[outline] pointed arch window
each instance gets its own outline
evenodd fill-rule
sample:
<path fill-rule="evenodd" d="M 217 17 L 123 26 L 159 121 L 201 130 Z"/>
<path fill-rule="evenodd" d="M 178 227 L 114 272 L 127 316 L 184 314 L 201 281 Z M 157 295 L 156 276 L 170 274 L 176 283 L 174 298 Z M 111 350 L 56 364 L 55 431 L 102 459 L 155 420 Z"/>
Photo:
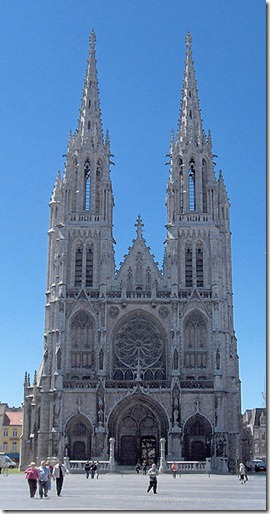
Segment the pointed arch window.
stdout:
<path fill-rule="evenodd" d="M 80 243 L 78 243 L 76 248 L 75 255 L 75 287 L 80 287 L 82 284 L 82 267 L 83 255 L 83 251 L 82 244 Z"/>
<path fill-rule="evenodd" d="M 179 185 L 180 203 L 180 212 L 183 213 L 184 207 L 184 192 L 183 173 L 183 162 L 181 158 L 180 158 L 178 162 L 179 170 Z"/>
<path fill-rule="evenodd" d="M 191 287 L 193 286 L 193 282 L 192 263 L 192 248 L 191 244 L 187 244 L 186 246 L 185 253 L 185 283 L 186 287 Z"/>
<path fill-rule="evenodd" d="M 71 208 L 72 212 L 76 212 L 76 208 L 77 186 L 78 188 L 77 181 L 77 161 L 75 158 L 73 164 L 72 169 L 73 167 L 72 178 L 73 183 L 72 186 L 72 193 Z"/>
<path fill-rule="evenodd" d="M 207 193 L 206 189 L 207 175 L 207 163 L 205 159 L 203 157 L 202 162 L 202 184 L 203 202 L 203 212 L 207 212 Z"/>
<path fill-rule="evenodd" d="M 86 287 L 92 287 L 93 285 L 93 246 L 94 245 L 90 244 L 87 246 L 86 253 Z"/>
<path fill-rule="evenodd" d="M 95 211 L 96 213 L 100 213 L 100 191 L 101 173 L 101 160 L 98 160 L 97 162 L 96 175 L 96 184 L 95 203 Z"/>
<path fill-rule="evenodd" d="M 91 368 L 93 361 L 93 323 L 91 318 L 86 311 L 79 311 L 73 318 L 71 324 L 71 368 Z"/>
<path fill-rule="evenodd" d="M 91 185 L 90 166 L 90 162 L 88 158 L 87 158 L 85 162 L 84 169 L 85 190 L 85 194 L 84 209 L 86 210 L 90 210 L 90 206 L 91 190 Z"/>
<path fill-rule="evenodd" d="M 205 320 L 199 312 L 195 312 L 191 314 L 185 323 L 184 328 L 184 364 L 186 368 L 202 369 L 207 367 L 207 358 L 208 354 L 207 347 L 207 325 Z"/>
<path fill-rule="evenodd" d="M 203 287 L 204 283 L 203 278 L 203 246 L 201 242 L 198 242 L 196 246 L 196 281 L 197 287 Z"/>
<path fill-rule="evenodd" d="M 196 207 L 195 202 L 195 162 L 193 158 L 190 160 L 189 167 L 189 209 L 190 211 L 194 211 Z"/>

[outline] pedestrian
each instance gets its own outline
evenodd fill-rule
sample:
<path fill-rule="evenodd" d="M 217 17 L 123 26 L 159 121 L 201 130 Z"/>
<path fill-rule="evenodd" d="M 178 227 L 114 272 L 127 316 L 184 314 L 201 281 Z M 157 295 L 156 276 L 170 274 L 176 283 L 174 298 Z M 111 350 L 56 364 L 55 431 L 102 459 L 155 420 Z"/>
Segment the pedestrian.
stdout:
<path fill-rule="evenodd" d="M 48 466 L 50 470 L 50 474 L 48 484 L 48 491 L 52 490 L 51 489 L 51 485 L 52 477 L 53 466 L 50 461 L 51 460 L 47 460 L 46 462 L 46 466 Z"/>
<path fill-rule="evenodd" d="M 37 490 L 37 482 L 39 478 L 39 472 L 35 464 L 35 462 L 31 462 L 30 466 L 25 470 L 26 478 L 28 481 L 30 496 L 30 498 L 34 498 L 35 495 Z"/>
<path fill-rule="evenodd" d="M 140 464 L 139 461 L 136 465 L 135 469 L 137 474 L 141 473 L 140 472 L 141 466 L 140 468 Z"/>
<path fill-rule="evenodd" d="M 50 467 L 46 466 L 45 460 L 42 460 L 41 463 L 40 467 L 38 468 L 39 474 L 39 495 L 42 500 L 43 496 L 47 498 L 48 496 L 49 478 L 51 473 L 49 468 Z"/>
<path fill-rule="evenodd" d="M 144 460 L 142 465 L 142 469 L 143 475 L 146 475 L 147 469 L 147 464 L 145 460 Z"/>
<path fill-rule="evenodd" d="M 151 467 L 148 471 L 149 481 L 149 485 L 147 490 L 147 494 L 153 487 L 153 490 L 154 494 L 157 494 L 157 477 L 159 473 L 156 467 L 156 465 L 154 462 Z"/>
<path fill-rule="evenodd" d="M 241 484 L 245 483 L 246 481 L 246 473 L 244 464 L 241 462 L 239 465 L 239 472 Z"/>
<path fill-rule="evenodd" d="M 171 466 L 171 470 L 172 472 L 173 478 L 176 478 L 176 474 L 178 469 L 178 467 L 176 463 L 177 462 L 173 462 Z"/>
<path fill-rule="evenodd" d="M 86 461 L 88 462 L 86 462 L 84 467 L 86 475 L 87 480 L 89 477 L 91 466 L 89 460 Z"/>
<path fill-rule="evenodd" d="M 91 474 L 91 478 L 94 479 L 94 477 L 97 467 L 94 461 L 92 461 L 90 468 Z"/>
<path fill-rule="evenodd" d="M 61 496 L 62 486 L 63 486 L 63 482 L 65 475 L 69 473 L 69 472 L 64 464 L 63 464 L 61 459 L 59 457 L 56 464 L 53 469 L 52 475 L 55 480 L 56 478 L 56 487 L 57 497 Z"/>

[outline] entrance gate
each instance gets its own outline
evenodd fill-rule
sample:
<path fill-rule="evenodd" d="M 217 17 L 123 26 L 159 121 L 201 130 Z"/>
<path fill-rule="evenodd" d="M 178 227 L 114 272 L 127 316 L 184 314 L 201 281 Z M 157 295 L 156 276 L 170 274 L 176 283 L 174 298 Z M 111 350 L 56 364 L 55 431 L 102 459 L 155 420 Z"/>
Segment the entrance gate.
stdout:
<path fill-rule="evenodd" d="M 117 464 L 135 466 L 137 462 L 141 463 L 145 460 L 149 464 L 155 462 L 157 463 L 159 459 L 159 444 L 160 438 L 166 436 L 168 428 L 166 416 L 158 404 L 147 399 L 140 394 L 135 394 L 131 399 L 129 395 L 129 400 L 124 400 L 122 404 L 117 406 L 117 410 L 113 412 L 109 421 L 109 426 L 110 436 L 115 438 L 115 459 Z"/>
<path fill-rule="evenodd" d="M 183 456 L 186 460 L 197 461 L 204 461 L 206 458 L 211 456 L 211 437 L 212 433 L 211 426 L 207 419 L 200 415 L 201 414 L 197 414 L 189 419 L 186 424 L 184 428 L 184 447 Z"/>

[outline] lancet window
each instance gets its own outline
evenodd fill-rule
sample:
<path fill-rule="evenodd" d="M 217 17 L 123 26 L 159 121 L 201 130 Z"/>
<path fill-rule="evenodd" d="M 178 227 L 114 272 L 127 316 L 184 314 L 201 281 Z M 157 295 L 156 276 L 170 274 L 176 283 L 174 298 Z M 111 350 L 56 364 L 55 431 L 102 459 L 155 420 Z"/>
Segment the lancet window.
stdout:
<path fill-rule="evenodd" d="M 184 192 L 183 173 L 183 163 L 181 158 L 180 158 L 178 163 L 179 169 L 179 186 L 180 204 L 180 212 L 183 213 L 184 209 Z"/>
<path fill-rule="evenodd" d="M 196 209 L 195 192 L 195 162 L 193 158 L 190 160 L 189 167 L 189 209 L 190 211 L 194 211 Z"/>
<path fill-rule="evenodd" d="M 91 195 L 91 185 L 90 166 L 90 162 L 88 157 L 85 162 L 84 168 L 85 186 L 85 196 L 84 209 L 88 211 L 89 209 L 90 211 Z"/>
<path fill-rule="evenodd" d="M 101 162 L 99 159 L 97 163 L 96 175 L 95 194 L 95 211 L 96 213 L 100 213 L 100 191 L 101 173 Z"/>
<path fill-rule="evenodd" d="M 71 339 L 71 368 L 81 368 L 86 369 L 91 367 L 93 363 L 93 323 L 91 318 L 89 314 L 85 311 L 81 311 L 76 314 L 72 320 L 71 325 L 71 329 L 70 333 Z"/>
<path fill-rule="evenodd" d="M 93 246 L 89 244 L 87 247 L 86 252 L 86 287 L 90 287 L 93 286 Z"/>
<path fill-rule="evenodd" d="M 193 280 L 192 265 L 193 267 L 192 260 L 192 246 L 189 242 L 186 246 L 185 253 L 185 283 L 186 287 L 192 287 L 193 285 Z"/>
<path fill-rule="evenodd" d="M 75 258 L 75 284 L 74 282 L 75 287 L 80 287 L 82 284 L 82 271 L 83 253 L 83 249 L 82 244 L 80 241 L 77 245 L 76 249 Z"/>
<path fill-rule="evenodd" d="M 198 242 L 196 246 L 196 281 L 197 287 L 203 287 L 204 283 L 203 276 L 203 246 L 201 242 Z"/>
<path fill-rule="evenodd" d="M 207 366 L 208 349 L 207 348 L 207 325 L 205 320 L 199 312 L 194 312 L 196 313 L 191 314 L 185 323 L 184 328 L 184 364 L 185 368 L 199 369 L 206 368 Z"/>

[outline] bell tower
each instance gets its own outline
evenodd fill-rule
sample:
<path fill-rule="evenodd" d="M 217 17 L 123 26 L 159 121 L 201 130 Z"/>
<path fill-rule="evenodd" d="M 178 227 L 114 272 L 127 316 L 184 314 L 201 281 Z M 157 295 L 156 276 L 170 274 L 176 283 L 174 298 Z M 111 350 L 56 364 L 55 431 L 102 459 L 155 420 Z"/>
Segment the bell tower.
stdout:
<path fill-rule="evenodd" d="M 91 288 L 97 290 L 111 281 L 114 274 L 114 257 L 112 227 L 113 209 L 114 202 L 110 174 L 110 145 L 108 131 L 104 142 L 101 118 L 95 51 L 95 35 L 93 31 L 90 36 L 90 47 L 77 130 L 74 135 L 70 134 L 63 178 L 58 175 L 56 181 L 50 203 L 51 212 L 48 275 L 48 289 L 58 281 L 55 272 L 54 255 L 60 243 L 65 246 L 65 262 L 62 267 L 62 276 L 61 285 L 70 289 Z"/>

